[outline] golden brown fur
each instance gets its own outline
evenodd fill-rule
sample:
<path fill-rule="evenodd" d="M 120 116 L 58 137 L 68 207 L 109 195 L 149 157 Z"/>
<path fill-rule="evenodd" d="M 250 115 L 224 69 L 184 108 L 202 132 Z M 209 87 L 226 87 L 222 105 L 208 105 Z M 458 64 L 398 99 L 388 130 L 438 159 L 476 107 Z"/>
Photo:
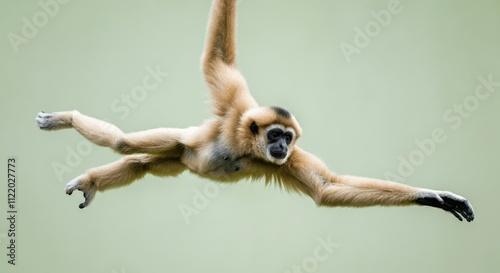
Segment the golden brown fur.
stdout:
<path fill-rule="evenodd" d="M 309 196 L 319 205 L 334 206 L 412 205 L 417 204 L 437 207 L 451 212 L 459 219 L 473 220 L 474 215 L 472 207 L 467 200 L 453 193 L 422 189 L 387 181 L 360 177 L 337 175 L 331 172 L 321 160 L 299 148 L 295 143 L 301 135 L 301 129 L 294 117 L 285 110 L 277 107 L 260 107 L 251 96 L 244 78 L 236 67 L 235 29 L 236 5 L 235 0 L 215 0 L 212 7 L 202 62 L 202 70 L 211 93 L 215 117 L 198 127 L 191 127 L 184 129 L 162 128 L 126 134 L 113 125 L 84 115 L 76 111 L 47 114 L 40 112 L 37 118 L 38 126 L 46 131 L 72 127 L 89 140 L 98 145 L 110 148 L 117 152 L 125 155 L 122 159 L 104 166 L 91 169 L 68 183 L 66 191 L 69 195 L 76 189 L 84 192 L 85 200 L 79 207 L 86 207 L 94 197 L 96 192 L 127 185 L 149 173 L 160 176 L 175 176 L 186 170 L 203 177 L 222 182 L 232 182 L 247 178 L 254 179 L 263 179 L 267 182 L 275 182 L 287 189 L 297 191 Z"/>

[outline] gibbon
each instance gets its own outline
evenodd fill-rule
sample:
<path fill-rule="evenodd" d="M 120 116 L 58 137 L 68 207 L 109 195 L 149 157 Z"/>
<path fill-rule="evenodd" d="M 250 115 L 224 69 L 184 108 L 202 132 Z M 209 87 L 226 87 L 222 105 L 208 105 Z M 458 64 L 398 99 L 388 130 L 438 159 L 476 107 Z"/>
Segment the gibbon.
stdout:
<path fill-rule="evenodd" d="M 114 125 L 82 114 L 77 111 L 56 112 L 51 114 L 40 112 L 36 118 L 39 128 L 45 130 L 73 128 L 90 141 L 100 146 L 108 147 L 125 156 L 115 162 L 92 169 L 70 181 L 66 187 L 66 194 L 71 195 L 74 190 L 82 191 L 85 201 L 78 206 L 83 209 L 88 206 L 97 192 L 128 185 L 149 173 L 158 176 L 175 176 L 187 170 L 199 176 L 220 182 L 233 182 L 244 179 L 263 179 L 267 182 L 273 182 L 289 190 L 293 190 L 311 197 L 318 206 L 344 206 L 359 207 L 380 205 L 385 206 L 421 205 L 440 208 L 451 213 L 460 220 L 465 219 L 470 222 L 474 219 L 474 211 L 467 199 L 450 192 L 418 188 L 398 183 L 368 178 L 334 174 L 317 157 L 299 148 L 296 144 L 302 133 L 301 128 L 292 114 L 281 107 L 260 107 L 251 95 L 244 78 L 236 67 L 235 31 L 236 27 L 236 0 L 215 0 L 212 5 L 202 61 L 202 69 L 211 94 L 215 114 L 214 118 L 204 122 L 201 126 L 182 129 L 174 128 L 161 128 L 125 134 Z"/>

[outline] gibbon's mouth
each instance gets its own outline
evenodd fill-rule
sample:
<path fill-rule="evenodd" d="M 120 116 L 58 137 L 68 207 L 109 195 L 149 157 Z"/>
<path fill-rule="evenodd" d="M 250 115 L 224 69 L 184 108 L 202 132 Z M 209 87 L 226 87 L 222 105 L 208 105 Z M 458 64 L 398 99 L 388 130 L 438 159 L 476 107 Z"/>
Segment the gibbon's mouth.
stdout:
<path fill-rule="evenodd" d="M 283 159 L 285 158 L 287 154 L 286 152 L 278 151 L 270 151 L 271 156 L 275 158 L 276 159 Z"/>

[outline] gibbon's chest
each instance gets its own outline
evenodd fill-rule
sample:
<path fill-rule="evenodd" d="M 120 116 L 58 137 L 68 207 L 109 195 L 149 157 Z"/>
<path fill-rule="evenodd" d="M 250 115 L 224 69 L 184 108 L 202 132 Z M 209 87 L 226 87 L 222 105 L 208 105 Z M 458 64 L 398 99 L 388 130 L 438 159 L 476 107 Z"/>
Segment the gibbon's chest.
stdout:
<path fill-rule="evenodd" d="M 200 175 L 214 179 L 229 180 L 234 176 L 241 173 L 245 168 L 244 160 L 245 156 L 236 155 L 217 138 L 213 142 L 209 143 L 203 147 L 191 148 L 187 146 L 181 159 L 182 163 L 186 165 L 190 170 Z"/>

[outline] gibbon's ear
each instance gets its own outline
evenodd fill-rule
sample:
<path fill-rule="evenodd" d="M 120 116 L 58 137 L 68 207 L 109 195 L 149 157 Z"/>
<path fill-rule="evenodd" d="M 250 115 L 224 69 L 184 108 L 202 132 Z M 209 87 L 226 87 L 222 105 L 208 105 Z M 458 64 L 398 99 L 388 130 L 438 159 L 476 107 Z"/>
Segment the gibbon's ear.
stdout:
<path fill-rule="evenodd" d="M 255 135 L 257 135 L 259 130 L 259 128 L 255 121 L 253 121 L 250 125 L 250 131 Z"/>

